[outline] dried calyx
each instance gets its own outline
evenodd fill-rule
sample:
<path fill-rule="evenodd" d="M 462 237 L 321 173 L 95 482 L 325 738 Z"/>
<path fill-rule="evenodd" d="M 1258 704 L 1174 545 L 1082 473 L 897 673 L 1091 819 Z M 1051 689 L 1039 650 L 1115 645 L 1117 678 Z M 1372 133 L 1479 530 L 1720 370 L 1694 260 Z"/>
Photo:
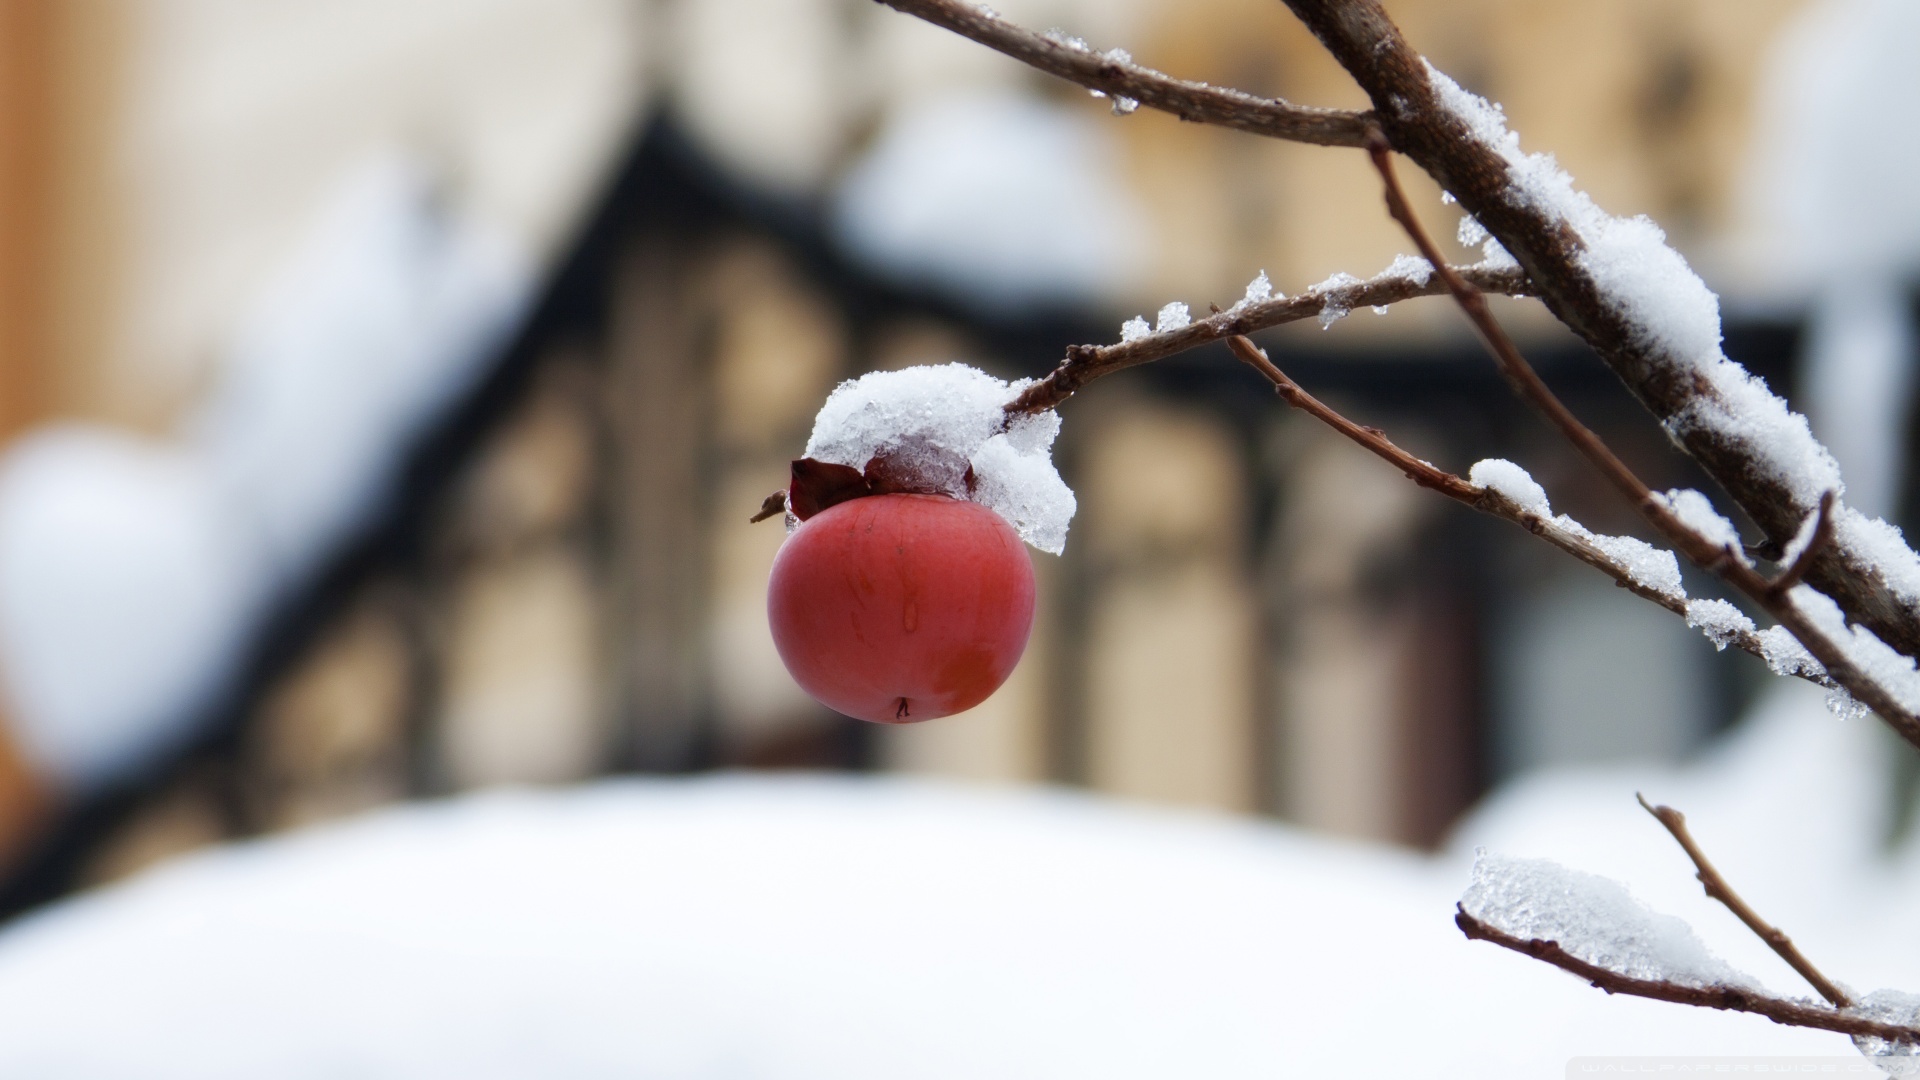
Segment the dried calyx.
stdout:
<path fill-rule="evenodd" d="M 1008 414 L 1006 407 L 1029 383 L 1008 383 L 964 364 L 951 364 L 872 373 L 844 383 L 829 396 L 819 413 L 803 457 L 795 460 L 783 507 L 799 522 L 848 499 L 895 492 L 934 494 L 981 503 L 1002 516 L 1029 545 L 1057 554 L 1063 549 L 1068 525 L 1076 509 L 1074 496 L 1053 467 L 1049 451 L 1061 424 L 1056 413 Z M 779 507 L 771 496 L 762 514 L 778 513 Z"/>

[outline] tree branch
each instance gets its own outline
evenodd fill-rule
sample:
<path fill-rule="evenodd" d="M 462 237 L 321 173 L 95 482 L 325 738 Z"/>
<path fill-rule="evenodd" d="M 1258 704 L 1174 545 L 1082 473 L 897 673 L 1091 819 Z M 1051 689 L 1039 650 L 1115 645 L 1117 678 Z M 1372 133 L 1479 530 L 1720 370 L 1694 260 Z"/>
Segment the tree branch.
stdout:
<path fill-rule="evenodd" d="M 1723 904 L 1807 981 L 1836 1008 L 1847 1008 L 1853 1004 L 1848 995 L 1828 979 L 1802 954 L 1785 933 L 1761 918 L 1730 886 L 1701 850 L 1686 826 L 1684 814 L 1668 806 L 1653 806 L 1642 795 L 1635 793 L 1640 805 L 1663 825 L 1680 845 L 1696 867 L 1696 878 L 1701 882 L 1707 896 Z"/>
<path fill-rule="evenodd" d="M 1822 497 L 1816 510 L 1813 531 L 1806 545 L 1795 558 L 1792 564 L 1769 582 L 1769 590 L 1777 594 L 1784 594 L 1801 581 L 1814 560 L 1833 539 L 1833 513 L 1838 494 L 1830 488 Z"/>
<path fill-rule="evenodd" d="M 1696 419 L 1703 416 L 1740 416 L 1742 411 L 1703 371 L 1699 357 L 1679 355 L 1632 316 L 1631 306 L 1607 287 L 1584 260 L 1587 241 L 1551 204 L 1526 190 L 1497 146 L 1479 137 L 1464 118 L 1442 101 L 1424 60 L 1410 47 L 1376 0 L 1286 0 L 1289 6 L 1373 100 L 1376 118 L 1392 146 L 1436 179 L 1517 260 L 1551 312 L 1582 337 L 1775 544 L 1784 544 L 1813 511 L 1819 494 L 1797 489 L 1789 479 L 1792 452 Z M 1908 657 L 1920 655 L 1920 598 L 1897 592 L 1869 549 L 1846 542 L 1824 546 L 1805 570 L 1806 581 L 1834 600 L 1847 616 Z M 1796 439 L 1802 451 L 1817 448 L 1810 438 Z"/>
<path fill-rule="evenodd" d="M 1227 309 L 1175 329 L 1116 344 L 1069 346 L 1062 364 L 1007 405 L 1008 413 L 1033 413 L 1056 407 L 1094 378 L 1163 358 L 1210 342 L 1319 316 L 1326 309 L 1346 310 L 1387 305 L 1417 297 L 1443 294 L 1447 289 L 1436 274 L 1423 281 L 1389 271 L 1362 282 L 1316 286 L 1294 297 L 1280 297 Z M 1523 296 L 1528 286 L 1519 270 L 1475 265 L 1452 270 L 1488 292 Z"/>
<path fill-rule="evenodd" d="M 877 0 L 887 6 L 949 30 L 1045 72 L 1116 98 L 1127 98 L 1188 121 L 1211 124 L 1283 140 L 1329 146 L 1361 146 L 1369 114 L 1302 106 L 1197 82 L 1176 79 L 1133 62 L 1120 52 L 1098 53 L 1066 38 L 1029 31 L 965 0 Z"/>
<path fill-rule="evenodd" d="M 1552 940 L 1520 939 L 1468 914 L 1462 906 L 1457 906 L 1455 923 L 1469 939 L 1488 941 L 1568 971 L 1609 994 L 1622 994 L 1687 1005 L 1761 1015 L 1783 1025 L 1824 1030 L 1852 1036 L 1866 1036 L 1902 1043 L 1920 1043 L 1920 1030 L 1886 1023 L 1805 1002 L 1772 997 L 1762 992 L 1727 986 L 1696 987 L 1660 980 L 1633 978 L 1573 957 Z"/>
<path fill-rule="evenodd" d="M 1655 529 L 1699 567 L 1718 575 L 1746 595 L 1793 634 L 1836 683 L 1875 712 L 1906 740 L 1920 748 L 1920 716 L 1880 681 L 1869 674 L 1839 641 L 1828 635 L 1796 601 L 1791 589 L 1777 589 L 1747 561 L 1737 545 L 1720 546 L 1684 521 L 1552 393 L 1503 330 L 1476 289 L 1444 263 L 1435 261 L 1435 270 L 1471 320 L 1502 371 L 1516 387 L 1636 508 Z M 1390 150 L 1382 134 L 1369 138 L 1368 152 L 1383 181 L 1389 211 L 1431 262 L 1439 251 L 1413 213 L 1394 174 Z M 1808 561 L 1817 569 L 1820 552 L 1814 551 Z M 1356 0 L 1357 7 L 1371 0 Z"/>
<path fill-rule="evenodd" d="M 1310 415 L 1400 470 L 1418 485 L 1433 490 L 1473 509 L 1518 525 L 1553 546 L 1607 575 L 1615 584 L 1679 616 L 1688 618 L 1688 597 L 1647 586 L 1635 578 L 1631 570 L 1595 544 L 1587 530 L 1525 508 L 1498 491 L 1483 487 L 1422 460 L 1399 447 L 1379 429 L 1358 424 L 1314 397 L 1277 367 L 1263 350 L 1243 335 L 1227 340 L 1236 356 L 1270 380 L 1287 404 Z M 1768 655 L 1760 635 L 1752 630 L 1737 630 L 1726 636 L 1725 643 L 1764 660 Z M 1797 670 L 1794 675 L 1824 688 L 1836 689 L 1839 685 L 1824 674 Z"/>

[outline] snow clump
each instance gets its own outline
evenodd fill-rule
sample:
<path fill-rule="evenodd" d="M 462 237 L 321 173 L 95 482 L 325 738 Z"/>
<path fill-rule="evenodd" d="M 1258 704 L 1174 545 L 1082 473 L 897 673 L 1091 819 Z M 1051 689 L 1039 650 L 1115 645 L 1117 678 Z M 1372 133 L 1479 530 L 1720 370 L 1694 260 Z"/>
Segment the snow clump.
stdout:
<path fill-rule="evenodd" d="M 1695 489 L 1674 489 L 1656 496 L 1682 523 L 1717 547 L 1741 550 L 1741 542 L 1737 530 L 1728 519 L 1718 513 L 1707 496 Z"/>
<path fill-rule="evenodd" d="M 1029 545 L 1054 554 L 1061 553 L 1077 501 L 1051 462 L 1050 451 L 1061 423 L 1055 412 L 1009 416 L 1003 408 L 1031 383 L 1028 379 L 1009 383 L 965 364 L 951 363 L 871 373 L 836 387 L 819 412 L 804 454 L 808 458 L 864 470 L 875 457 L 884 459 L 891 475 L 910 477 L 921 490 L 976 502 L 998 512 Z"/>
<path fill-rule="evenodd" d="M 1551 513 L 1549 500 L 1544 490 L 1525 469 L 1506 459 L 1484 459 L 1471 466 L 1468 477 L 1472 483 L 1497 492 L 1527 511 L 1545 516 Z"/>
<path fill-rule="evenodd" d="M 1266 272 L 1263 268 L 1251 282 L 1247 285 L 1242 299 L 1234 305 L 1234 310 L 1267 302 L 1275 297 L 1271 282 Z"/>
<path fill-rule="evenodd" d="M 1469 469 L 1469 479 L 1474 483 L 1502 494 L 1528 512 L 1550 520 L 1559 529 L 1591 544 L 1637 584 L 1671 599 L 1684 602 L 1686 597 L 1677 560 L 1671 551 L 1655 547 L 1637 538 L 1594 533 L 1568 515 L 1553 515 L 1544 489 L 1521 467 L 1503 459 L 1483 459 Z"/>
<path fill-rule="evenodd" d="M 1469 888 L 1459 902 L 1466 914 L 1520 940 L 1551 940 L 1573 957 L 1628 978 L 1665 981 L 1693 987 L 1732 987 L 1758 989 L 1756 982 L 1712 954 L 1683 920 L 1651 911 L 1617 881 L 1564 867 L 1549 860 L 1516 858 L 1493 854 L 1477 849 Z"/>

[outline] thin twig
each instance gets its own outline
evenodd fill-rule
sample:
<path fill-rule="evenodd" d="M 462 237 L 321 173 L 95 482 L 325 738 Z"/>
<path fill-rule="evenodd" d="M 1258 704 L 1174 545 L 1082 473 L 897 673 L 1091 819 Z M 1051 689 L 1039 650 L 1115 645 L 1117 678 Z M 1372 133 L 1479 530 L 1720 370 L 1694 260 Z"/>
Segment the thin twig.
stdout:
<path fill-rule="evenodd" d="M 763 501 L 760 510 L 749 519 L 749 523 L 753 524 L 786 513 L 788 509 L 788 493 L 786 489 L 782 489 L 769 494 Z"/>
<path fill-rule="evenodd" d="M 1102 54 L 1057 34 L 1041 34 L 1021 27 L 965 0 L 878 0 L 889 7 L 954 32 L 1035 68 L 1116 98 L 1123 97 L 1189 121 L 1205 123 L 1283 140 L 1321 145 L 1357 147 L 1363 144 L 1370 114 L 1302 106 L 1200 82 L 1177 79 L 1135 63 L 1118 52 Z"/>
<path fill-rule="evenodd" d="M 1236 335 L 1228 339 L 1229 346 L 1236 356 L 1274 383 L 1278 393 L 1290 405 L 1313 416 L 1364 448 L 1392 464 L 1417 485 L 1438 491 L 1456 500 L 1472 505 L 1485 493 L 1483 488 L 1414 456 L 1394 444 L 1380 429 L 1356 424 L 1315 398 L 1287 376 L 1248 337 Z"/>
<path fill-rule="evenodd" d="M 1610 994 L 1622 994 L 1681 1004 L 1760 1015 L 1784 1025 L 1830 1031 L 1851 1036 L 1867 1036 L 1900 1043 L 1920 1043 L 1920 1029 L 1886 1023 L 1801 1001 L 1776 998 L 1759 991 L 1727 986 L 1694 987 L 1667 981 L 1627 976 L 1576 958 L 1552 940 L 1524 939 L 1507 933 L 1468 914 L 1463 907 L 1457 906 L 1455 923 L 1468 938 L 1487 941 L 1563 969 Z"/>
<path fill-rule="evenodd" d="M 1593 431 L 1585 427 L 1545 384 L 1522 355 L 1491 312 L 1481 292 L 1440 259 L 1439 249 L 1415 216 L 1396 177 L 1391 160 L 1392 149 L 1377 127 L 1370 133 L 1366 149 L 1383 181 L 1389 213 L 1403 228 L 1424 256 L 1434 264 L 1437 275 L 1469 318 L 1504 374 L 1524 399 L 1544 414 L 1612 483 L 1636 503 L 1646 500 L 1652 493 Z"/>
<path fill-rule="evenodd" d="M 1800 582 L 1814 561 L 1831 541 L 1833 533 L 1832 511 L 1837 499 L 1837 492 L 1829 488 L 1822 496 L 1815 513 L 1814 529 L 1807 543 L 1791 564 L 1768 583 L 1768 592 L 1782 596 Z"/>
<path fill-rule="evenodd" d="M 1033 413 L 1058 406 L 1094 378 L 1167 357 L 1214 341 L 1316 317 L 1329 308 L 1346 311 L 1388 305 L 1412 298 L 1444 294 L 1446 287 L 1436 275 L 1421 281 L 1403 274 L 1383 273 L 1365 281 L 1312 288 L 1296 296 L 1276 298 L 1229 308 L 1175 329 L 1109 345 L 1072 345 L 1060 365 L 1007 406 L 1008 413 Z M 1477 265 L 1453 269 L 1458 276 L 1489 292 L 1514 295 L 1526 293 L 1526 278 L 1518 270 Z"/>
<path fill-rule="evenodd" d="M 1751 565 L 1737 546 L 1720 546 L 1687 524 L 1555 396 L 1506 334 L 1477 290 L 1438 258 L 1438 250 L 1413 213 L 1393 170 L 1390 148 L 1384 136 L 1377 133 L 1368 140 L 1368 152 L 1382 180 L 1389 212 L 1428 259 L 1475 327 L 1503 374 L 1635 507 L 1656 530 L 1699 567 L 1718 575 L 1750 598 L 1790 632 L 1823 667 L 1829 676 L 1857 700 L 1871 709 L 1910 743 L 1920 748 L 1920 716 L 1863 669 L 1836 640 L 1828 636 L 1794 600 L 1792 590 L 1774 590 L 1771 582 Z"/>
<path fill-rule="evenodd" d="M 1310 415 L 1393 466 L 1417 484 L 1494 517 L 1516 524 L 1549 544 L 1607 575 L 1616 585 L 1685 619 L 1688 615 L 1687 597 L 1640 583 L 1629 568 L 1594 544 L 1588 531 L 1574 523 L 1525 508 L 1495 489 L 1485 488 L 1412 455 L 1395 444 L 1380 429 L 1356 423 L 1308 393 L 1275 365 L 1264 350 L 1243 335 L 1227 339 L 1236 356 L 1270 380 L 1287 404 Z M 1768 654 L 1759 632 L 1739 629 L 1725 637 L 1726 644 L 1765 660 Z M 1839 685 L 1823 673 L 1796 670 L 1794 676 L 1831 690 Z"/>
<path fill-rule="evenodd" d="M 1737 894 L 1708 859 L 1690 833 L 1683 813 L 1669 806 L 1650 804 L 1641 794 L 1635 793 L 1640 805 L 1666 828 L 1696 866 L 1696 876 L 1708 897 L 1722 903 L 1833 1005 L 1837 1008 L 1847 1008 L 1853 1004 L 1849 996 L 1820 972 L 1799 950 L 1785 933 L 1763 919 Z"/>

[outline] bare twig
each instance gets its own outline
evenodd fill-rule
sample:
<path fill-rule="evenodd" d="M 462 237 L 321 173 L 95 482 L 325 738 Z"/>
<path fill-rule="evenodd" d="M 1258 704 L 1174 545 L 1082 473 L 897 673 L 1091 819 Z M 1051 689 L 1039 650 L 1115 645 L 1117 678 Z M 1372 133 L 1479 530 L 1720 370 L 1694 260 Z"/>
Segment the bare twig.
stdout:
<path fill-rule="evenodd" d="M 1516 524 L 1553 546 L 1607 575 L 1615 584 L 1683 618 L 1688 618 L 1687 597 L 1642 584 L 1629 568 L 1596 545 L 1585 530 L 1525 508 L 1498 491 L 1480 486 L 1412 455 L 1392 442 L 1380 429 L 1358 424 L 1309 394 L 1273 363 L 1265 351 L 1243 335 L 1227 340 L 1235 355 L 1271 381 L 1279 394 L 1290 405 L 1310 415 L 1392 465 L 1417 484 L 1487 514 Z M 1766 660 L 1767 652 L 1760 635 L 1752 630 L 1737 630 L 1727 635 L 1726 644 Z M 1831 678 L 1818 672 L 1796 671 L 1795 676 L 1828 689 L 1838 688 Z"/>
<path fill-rule="evenodd" d="M 1291 406 L 1307 413 L 1399 469 L 1419 486 L 1430 488 L 1473 506 L 1485 492 L 1481 487 L 1416 457 L 1397 446 L 1380 429 L 1358 425 L 1316 399 L 1287 376 L 1248 337 L 1237 335 L 1228 339 L 1229 346 L 1237 357 L 1273 382 L 1279 395 Z"/>
<path fill-rule="evenodd" d="M 1920 1030 L 1873 1020 L 1805 1002 L 1773 997 L 1755 990 L 1723 986 L 1696 987 L 1666 981 L 1630 977 L 1573 957 L 1554 941 L 1538 939 L 1520 939 L 1468 914 L 1463 907 L 1457 907 L 1455 923 L 1468 938 L 1487 941 L 1564 969 L 1608 993 L 1628 995 L 1681 1004 L 1760 1015 L 1784 1025 L 1830 1031 L 1851 1036 L 1865 1036 L 1903 1043 L 1920 1043 Z"/>
<path fill-rule="evenodd" d="M 1635 793 L 1640 805 L 1666 828 L 1696 866 L 1696 878 L 1701 882 L 1707 896 L 1723 904 L 1807 981 L 1836 1008 L 1847 1008 L 1853 1004 L 1849 996 L 1820 972 L 1799 950 L 1785 933 L 1761 918 L 1730 886 L 1701 850 L 1687 827 L 1684 814 L 1672 807 L 1651 805 L 1641 794 Z"/>
<path fill-rule="evenodd" d="M 1029 31 L 965 0 L 878 0 L 885 5 L 951 31 L 1041 70 L 1110 96 L 1126 98 L 1189 121 L 1205 123 L 1284 140 L 1322 145 L 1356 147 L 1363 144 L 1369 114 L 1302 106 L 1203 83 L 1176 79 L 1133 62 L 1120 53 L 1100 54 L 1060 36 Z"/>
<path fill-rule="evenodd" d="M 1768 583 L 1769 592 L 1782 596 L 1800 582 L 1813 562 L 1832 540 L 1833 530 L 1832 512 L 1837 499 L 1837 492 L 1830 489 L 1823 494 L 1815 513 L 1814 529 L 1807 543 L 1791 564 Z"/>
<path fill-rule="evenodd" d="M 756 523 L 785 513 L 788 508 L 787 498 L 788 494 L 785 488 L 767 495 L 758 512 L 749 519 L 749 523 Z"/>
<path fill-rule="evenodd" d="M 1175 329 L 1112 345 L 1070 345 L 1061 364 L 1006 407 L 1009 413 L 1033 413 L 1056 407 L 1093 379 L 1134 366 L 1164 358 L 1213 341 L 1319 316 L 1325 309 L 1354 310 L 1363 307 L 1383 306 L 1417 297 L 1443 294 L 1447 289 L 1436 275 L 1423 282 L 1402 274 L 1384 273 L 1363 281 L 1313 288 L 1294 297 L 1280 297 L 1227 309 Z M 1526 279 L 1517 270 L 1476 265 L 1454 269 L 1455 274 L 1489 292 L 1518 295 L 1526 293 Z"/>
<path fill-rule="evenodd" d="M 1777 589 L 1747 561 L 1737 546 L 1720 546 L 1686 523 L 1554 395 L 1505 333 L 1476 289 L 1437 258 L 1438 250 L 1413 213 L 1396 178 L 1386 137 L 1377 133 L 1368 141 L 1368 152 L 1381 177 L 1390 213 L 1430 261 L 1474 326 L 1505 376 L 1636 508 L 1649 523 L 1696 565 L 1725 579 L 1790 631 L 1838 685 L 1871 709 L 1909 742 L 1920 748 L 1920 716 L 1858 664 L 1840 643 L 1825 633 L 1794 600 L 1790 589 Z M 1819 551 L 1808 558 L 1810 566 L 1818 566 Z"/>

